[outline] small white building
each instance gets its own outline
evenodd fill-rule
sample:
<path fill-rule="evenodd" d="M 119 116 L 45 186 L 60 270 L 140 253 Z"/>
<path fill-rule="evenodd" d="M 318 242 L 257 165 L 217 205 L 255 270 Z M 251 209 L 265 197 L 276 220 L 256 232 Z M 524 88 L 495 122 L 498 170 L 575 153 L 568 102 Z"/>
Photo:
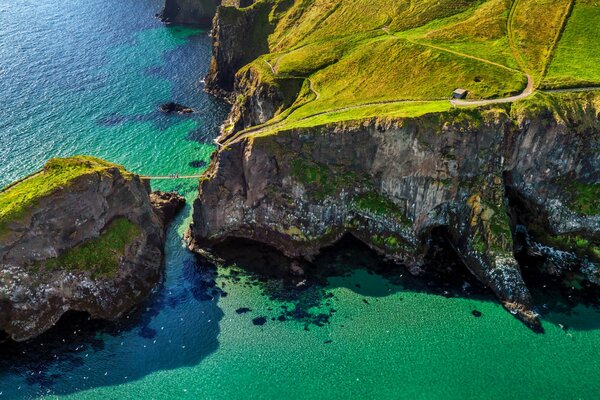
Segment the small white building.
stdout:
<path fill-rule="evenodd" d="M 454 90 L 453 95 L 452 93 L 452 98 L 457 99 L 464 99 L 467 97 L 468 91 L 469 90 L 457 88 L 459 89 Z"/>

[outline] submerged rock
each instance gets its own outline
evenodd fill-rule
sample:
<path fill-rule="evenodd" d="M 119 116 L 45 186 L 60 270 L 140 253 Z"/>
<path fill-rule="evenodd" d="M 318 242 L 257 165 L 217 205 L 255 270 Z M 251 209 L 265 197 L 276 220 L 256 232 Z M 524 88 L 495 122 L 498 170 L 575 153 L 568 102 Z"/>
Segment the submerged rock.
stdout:
<path fill-rule="evenodd" d="M 66 311 L 88 312 L 92 318 L 112 320 L 118 318 L 144 299 L 161 279 L 164 236 L 164 226 L 173 212 L 163 208 L 158 211 L 164 219 L 160 218 L 151 204 L 148 185 L 121 167 L 92 157 L 75 157 L 67 159 L 54 159 L 48 162 L 43 170 L 3 190 L 0 194 L 0 330 L 13 340 L 22 341 L 35 337 L 53 326 Z"/>
<path fill-rule="evenodd" d="M 163 104 L 159 108 L 161 112 L 166 113 L 170 113 L 189 114 L 194 112 L 193 109 L 192 109 L 188 107 L 177 103 L 171 102 Z"/>
<path fill-rule="evenodd" d="M 254 325 L 259 326 L 265 325 L 267 321 L 266 317 L 257 317 L 253 319 L 252 322 Z"/>

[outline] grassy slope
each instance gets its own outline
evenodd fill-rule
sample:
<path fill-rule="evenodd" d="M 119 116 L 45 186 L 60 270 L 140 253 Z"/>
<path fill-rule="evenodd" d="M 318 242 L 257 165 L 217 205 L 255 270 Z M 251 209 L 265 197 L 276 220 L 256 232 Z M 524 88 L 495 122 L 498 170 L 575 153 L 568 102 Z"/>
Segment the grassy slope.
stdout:
<path fill-rule="evenodd" d="M 27 214 L 40 198 L 46 197 L 57 190 L 68 186 L 72 180 L 85 174 L 94 173 L 102 173 L 111 168 L 119 168 L 124 176 L 132 176 L 121 167 L 97 158 L 86 156 L 78 156 L 64 159 L 57 158 L 49 160 L 41 171 L 5 188 L 0 191 L 0 234 L 6 233 L 8 222 L 18 220 Z"/>
<path fill-rule="evenodd" d="M 594 0 L 576 0 L 572 20 L 567 19 L 573 0 L 424 0 L 417 2 L 406 0 L 260 0 L 259 5 L 272 5 L 269 17 L 271 25 L 267 41 L 270 53 L 251 62 L 247 67 L 258 71 L 264 81 L 284 88 L 293 77 L 296 86 L 299 79 L 304 79 L 304 84 L 294 103 L 266 124 L 271 132 L 287 128 L 379 116 L 409 117 L 451 108 L 445 101 L 456 87 L 468 88 L 472 99 L 505 97 L 522 91 L 526 85 L 525 73 L 532 74 L 537 87 L 547 71 L 549 80 L 571 71 L 592 81 L 600 72 L 595 42 L 598 8 L 591 12 Z M 581 52 L 589 61 L 576 68 L 563 54 L 571 42 L 581 43 L 593 50 Z M 557 60 L 548 73 L 548 66 L 555 52 Z M 568 24 L 565 34 L 560 36 L 566 20 Z"/>
<path fill-rule="evenodd" d="M 561 39 L 557 47 L 544 82 L 545 86 L 553 87 L 570 86 L 600 85 L 600 2 L 596 0 L 576 0 L 573 10 Z"/>
<path fill-rule="evenodd" d="M 516 6 L 513 10 L 514 16 L 510 27 L 511 27 L 516 49 L 523 64 L 521 67 L 536 78 L 536 83 L 539 83 L 557 38 L 560 33 L 572 0 L 516 0 Z"/>
<path fill-rule="evenodd" d="M 118 271 L 120 264 L 120 259 L 124 254 L 126 246 L 136 237 L 142 233 L 140 228 L 125 218 L 118 218 L 111 222 L 106 229 L 99 237 L 71 249 L 62 254 L 56 258 L 42 262 L 37 266 L 42 265 L 47 269 L 52 270 L 88 271 L 94 276 L 112 276 Z"/>

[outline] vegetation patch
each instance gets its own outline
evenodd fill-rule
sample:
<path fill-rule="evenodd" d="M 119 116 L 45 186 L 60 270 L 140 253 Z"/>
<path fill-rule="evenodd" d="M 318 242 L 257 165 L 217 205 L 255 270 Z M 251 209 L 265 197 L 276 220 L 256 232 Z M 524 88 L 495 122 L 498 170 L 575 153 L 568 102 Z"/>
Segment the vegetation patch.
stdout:
<path fill-rule="evenodd" d="M 544 86 L 552 88 L 564 87 L 599 86 L 600 81 L 600 5 L 597 0 L 576 0 L 572 11 L 549 67 Z"/>
<path fill-rule="evenodd" d="M 505 204 L 503 181 L 500 175 L 489 173 L 489 175 L 481 174 L 463 182 L 464 186 L 473 194 L 467 199 L 467 205 L 471 211 L 468 222 L 471 230 L 471 245 L 474 251 L 483 254 L 491 252 L 499 255 L 512 254 L 513 239 L 511 226 Z"/>
<path fill-rule="evenodd" d="M 24 217 L 35 206 L 39 199 L 49 196 L 56 191 L 68 188 L 75 179 L 87 174 L 97 173 L 102 175 L 108 174 L 111 169 L 118 169 L 125 178 L 130 179 L 133 175 L 125 170 L 122 166 L 116 165 L 97 158 L 86 156 L 77 156 L 69 158 L 55 158 L 48 161 L 42 170 L 24 179 L 6 187 L 0 191 L 0 236 L 8 231 L 8 222 L 17 221 Z"/>
<path fill-rule="evenodd" d="M 384 234 L 376 234 L 371 236 L 371 243 L 381 249 L 385 249 L 386 251 L 394 253 L 410 251 L 404 240 L 400 239 L 396 236 Z"/>
<path fill-rule="evenodd" d="M 382 195 L 375 191 L 369 191 L 371 192 L 364 193 L 355 197 L 354 201 L 354 205 L 358 210 L 362 210 L 374 214 L 390 218 L 395 218 L 405 224 L 411 224 L 410 220 L 406 216 L 405 211 L 397 205 Z"/>
<path fill-rule="evenodd" d="M 318 200 L 323 200 L 328 197 L 345 188 L 353 187 L 362 180 L 356 173 L 349 171 L 335 171 L 324 165 L 307 161 L 302 159 L 295 159 L 291 164 L 291 176 L 297 181 L 304 185 L 309 192 Z"/>
<path fill-rule="evenodd" d="M 597 241 L 591 240 L 579 234 L 572 234 L 556 236 L 545 233 L 537 227 L 530 227 L 530 231 L 534 238 L 545 245 L 576 254 L 578 258 L 587 258 L 595 262 L 600 262 L 600 245 Z"/>
<path fill-rule="evenodd" d="M 587 184 L 579 182 L 575 182 L 568 185 L 569 193 L 571 197 L 570 207 L 573 211 L 583 215 L 587 215 L 591 216 L 600 214 L 600 184 Z"/>
<path fill-rule="evenodd" d="M 120 266 L 120 262 L 125 252 L 126 246 L 131 243 L 133 239 L 139 236 L 142 232 L 140 228 L 125 218 L 119 218 L 112 221 L 101 235 L 97 238 L 88 241 L 78 246 L 68 250 L 54 259 L 46 260 L 38 264 L 50 271 L 59 270 L 64 270 L 76 272 L 85 271 L 90 272 L 93 277 L 103 277 L 114 276 L 118 271 Z"/>
<path fill-rule="evenodd" d="M 568 16 L 572 0 L 517 0 L 512 3 L 511 11 L 509 15 L 509 36 L 512 40 L 516 56 L 521 63 L 521 67 L 536 78 L 536 83 L 540 80 L 548 63 L 557 40 L 558 40 L 565 21 Z"/>
<path fill-rule="evenodd" d="M 286 103 L 273 119 L 259 127 L 248 129 L 244 134 L 261 136 L 297 128 L 305 128 L 348 121 L 361 121 L 371 118 L 409 118 L 450 110 L 452 106 L 448 100 L 456 88 L 467 89 L 469 99 L 488 99 L 506 97 L 520 93 L 527 87 L 527 74 L 532 75 L 536 88 L 544 81 L 545 87 L 564 87 L 600 84 L 599 36 L 600 12 L 595 0 L 458 0 L 393 1 L 389 0 L 318 1 L 262 0 L 249 8 L 226 11 L 240 19 L 244 13 L 260 13 L 269 29 L 261 33 L 256 41 L 264 44 L 257 59 L 249 60 L 249 65 L 257 71 L 262 82 L 269 82 L 285 91 Z"/>

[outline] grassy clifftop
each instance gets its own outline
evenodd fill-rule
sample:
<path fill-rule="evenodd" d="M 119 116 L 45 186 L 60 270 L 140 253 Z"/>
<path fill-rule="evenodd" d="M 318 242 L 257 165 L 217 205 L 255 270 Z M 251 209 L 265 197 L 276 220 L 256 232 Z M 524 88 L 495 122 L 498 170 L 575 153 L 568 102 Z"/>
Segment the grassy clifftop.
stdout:
<path fill-rule="evenodd" d="M 379 116 L 414 116 L 429 112 L 444 111 L 452 107 L 448 100 L 455 88 L 468 89 L 470 99 L 508 98 L 525 90 L 529 76 L 535 89 L 593 86 L 600 86 L 600 39 L 597 27 L 600 23 L 600 6 L 593 0 L 427 0 L 416 2 L 405 0 L 260 0 L 251 7 L 262 9 L 269 26 L 257 40 L 267 44 L 268 52 L 248 64 L 244 69 L 253 69 L 263 81 L 285 86 L 287 82 L 304 80 L 304 84 L 290 107 L 280 110 L 273 120 L 267 123 L 271 131 L 297 126 L 310 126 L 328 122 Z"/>
<path fill-rule="evenodd" d="M 83 175 L 94 173 L 104 174 L 110 169 L 118 168 L 123 176 L 128 177 L 133 176 L 122 167 L 97 158 L 86 156 L 77 156 L 69 158 L 55 158 L 48 161 L 43 169 L 20 181 L 16 182 L 0 191 L 0 235 L 7 229 L 6 225 L 11 221 L 18 220 L 40 199 L 49 195 L 61 188 L 68 187 L 73 180 Z"/>

